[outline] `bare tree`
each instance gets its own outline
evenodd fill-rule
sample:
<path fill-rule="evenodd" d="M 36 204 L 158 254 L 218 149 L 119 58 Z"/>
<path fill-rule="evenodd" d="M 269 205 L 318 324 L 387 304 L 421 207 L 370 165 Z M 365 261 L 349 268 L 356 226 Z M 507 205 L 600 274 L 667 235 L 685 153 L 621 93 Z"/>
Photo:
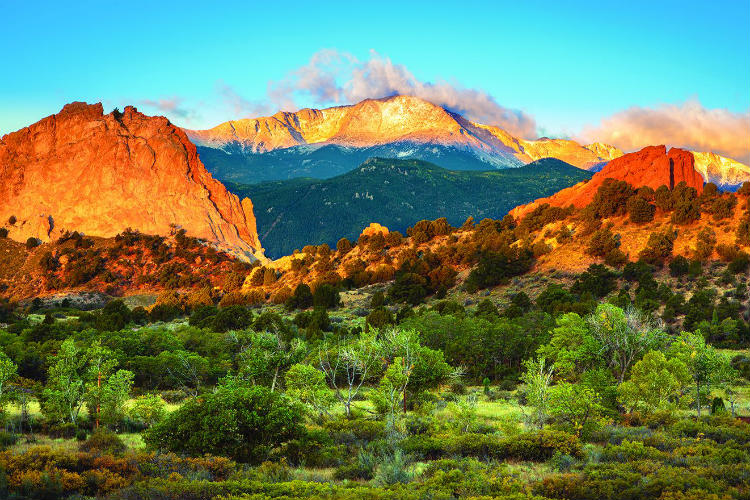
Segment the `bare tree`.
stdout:
<path fill-rule="evenodd" d="M 359 392 L 370 370 L 377 359 L 378 350 L 376 341 L 373 336 L 363 334 L 360 338 L 352 342 L 333 344 L 323 343 L 319 349 L 319 366 L 325 375 L 328 382 L 333 389 L 336 397 L 343 404 L 347 418 L 351 415 L 351 406 L 352 402 Z"/>

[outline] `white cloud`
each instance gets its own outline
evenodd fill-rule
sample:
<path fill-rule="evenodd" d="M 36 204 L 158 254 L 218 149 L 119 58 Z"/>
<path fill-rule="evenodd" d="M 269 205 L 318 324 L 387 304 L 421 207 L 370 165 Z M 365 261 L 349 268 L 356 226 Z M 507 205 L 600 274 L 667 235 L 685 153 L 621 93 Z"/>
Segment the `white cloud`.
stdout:
<path fill-rule="evenodd" d="M 184 101 L 181 97 L 175 96 L 170 97 L 166 97 L 154 100 L 150 99 L 142 99 L 136 102 L 140 106 L 145 106 L 156 110 L 162 113 L 167 114 L 173 117 L 181 118 L 188 121 L 195 117 L 196 115 L 194 111 L 184 105 Z"/>
<path fill-rule="evenodd" d="M 498 126 L 513 134 L 527 138 L 536 137 L 536 124 L 534 118 L 520 110 L 504 107 L 484 90 L 466 88 L 457 83 L 441 80 L 434 82 L 425 82 L 418 79 L 403 65 L 393 63 L 390 59 L 372 50 L 368 59 L 360 60 L 348 53 L 330 49 L 325 49 L 315 53 L 307 64 L 293 71 L 282 80 L 268 83 L 267 89 L 268 105 L 262 109 L 296 110 L 298 98 L 304 98 L 317 106 L 355 103 L 368 98 L 379 98 L 397 94 L 417 96 L 460 114 L 473 121 Z M 221 93 L 226 105 L 239 112 L 247 114 L 249 110 L 260 109 L 256 103 L 245 100 L 229 87 L 221 83 Z"/>
<path fill-rule="evenodd" d="M 614 114 L 602 120 L 598 126 L 585 128 L 581 135 L 582 140 L 608 143 L 626 151 L 636 150 L 648 145 L 665 144 L 669 146 L 680 147 L 696 151 L 705 151 L 712 152 L 738 160 L 746 164 L 750 164 L 750 110 L 739 113 L 732 112 L 726 109 L 706 109 L 696 98 L 680 104 L 664 104 L 654 108 L 632 107 Z"/>

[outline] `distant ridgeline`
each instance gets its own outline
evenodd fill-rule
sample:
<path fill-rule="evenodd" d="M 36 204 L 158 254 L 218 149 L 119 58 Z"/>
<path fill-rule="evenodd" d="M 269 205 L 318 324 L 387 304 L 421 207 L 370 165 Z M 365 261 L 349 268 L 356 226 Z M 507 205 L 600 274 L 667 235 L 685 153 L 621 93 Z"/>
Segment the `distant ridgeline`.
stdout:
<path fill-rule="evenodd" d="M 255 205 L 260 238 L 269 257 L 274 258 L 290 254 L 308 244 L 328 244 L 333 247 L 341 237 L 355 239 L 370 222 L 377 222 L 402 233 L 419 220 L 446 217 L 451 225 L 460 225 L 470 216 L 477 220 L 488 217 L 499 219 L 516 206 L 546 196 L 590 178 L 591 173 L 556 159 L 542 159 L 518 168 L 487 171 L 461 171 L 447 170 L 424 161 L 373 158 L 366 161 L 353 171 L 327 180 L 317 180 L 306 178 L 247 185 L 228 182 L 228 189 L 238 195 L 251 197 Z"/>

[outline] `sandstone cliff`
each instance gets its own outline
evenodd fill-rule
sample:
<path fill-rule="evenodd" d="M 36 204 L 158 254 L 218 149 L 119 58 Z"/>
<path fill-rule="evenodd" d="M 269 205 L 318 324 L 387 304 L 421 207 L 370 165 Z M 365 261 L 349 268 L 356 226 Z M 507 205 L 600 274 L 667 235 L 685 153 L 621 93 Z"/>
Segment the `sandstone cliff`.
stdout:
<path fill-rule="evenodd" d="M 514 217 L 521 217 L 538 206 L 545 203 L 555 206 L 566 206 L 573 205 L 579 209 L 592 201 L 598 189 L 608 177 L 625 181 L 635 187 L 648 186 L 656 189 L 662 185 L 672 188 L 680 182 L 684 182 L 701 193 L 703 189 L 704 180 L 696 169 L 694 155 L 689 151 L 673 148 L 667 152 L 666 146 L 661 146 L 649 146 L 637 152 L 626 154 L 609 162 L 603 169 L 595 174 L 589 181 L 583 182 L 562 190 L 550 197 L 539 199 L 529 204 L 517 207 L 510 212 Z"/>
<path fill-rule="evenodd" d="M 110 237 L 128 228 L 151 234 L 168 235 L 175 225 L 185 229 L 189 235 L 204 239 L 233 254 L 250 260 L 263 255 L 250 200 L 241 201 L 208 173 L 197 156 L 196 149 L 182 130 L 163 117 L 148 117 L 129 106 L 121 113 L 104 114 L 102 105 L 76 102 L 67 105 L 58 113 L 0 139 L 0 225 L 9 229 L 9 237 L 19 241 L 34 237 L 45 241 L 56 238 L 64 231 L 77 231 L 94 236 Z"/>

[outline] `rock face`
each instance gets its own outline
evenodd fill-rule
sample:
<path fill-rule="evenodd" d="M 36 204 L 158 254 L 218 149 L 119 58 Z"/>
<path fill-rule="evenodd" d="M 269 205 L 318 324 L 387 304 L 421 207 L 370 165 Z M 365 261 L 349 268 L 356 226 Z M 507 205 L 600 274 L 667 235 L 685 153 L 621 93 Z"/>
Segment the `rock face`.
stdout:
<path fill-rule="evenodd" d="M 545 203 L 555 206 L 566 206 L 573 205 L 579 209 L 592 201 L 599 187 L 609 178 L 625 181 L 635 187 L 648 186 L 655 189 L 664 184 L 671 189 L 682 181 L 702 193 L 704 180 L 695 168 L 695 160 L 692 152 L 673 147 L 668 153 L 665 145 L 647 147 L 637 152 L 626 154 L 609 162 L 587 182 L 583 182 L 562 190 L 550 197 L 537 200 L 529 204 L 517 207 L 510 213 L 515 217 L 521 217 L 538 206 Z"/>
<path fill-rule="evenodd" d="M 365 236 L 373 236 L 376 234 L 380 234 L 385 235 L 389 234 L 388 228 L 376 222 L 372 222 L 363 230 L 361 234 Z"/>
<path fill-rule="evenodd" d="M 534 141 L 517 138 L 496 127 L 475 123 L 430 102 L 411 96 L 394 96 L 381 99 L 368 99 L 351 106 L 342 106 L 323 109 L 304 109 L 294 113 L 280 112 L 270 117 L 230 121 L 208 130 L 185 130 L 190 139 L 198 145 L 223 150 L 227 152 L 259 153 L 311 144 L 330 144 L 363 148 L 395 143 L 414 144 L 430 144 L 474 150 L 484 155 L 499 157 L 498 163 L 513 164 L 506 159 L 514 160 L 516 167 L 545 157 L 555 157 L 581 168 L 592 168 L 623 154 L 614 147 L 596 143 L 588 146 L 583 146 L 573 141 L 544 138 Z"/>
<path fill-rule="evenodd" d="M 165 117 L 147 117 L 128 105 L 122 113 L 103 114 L 103 105 L 76 102 L 67 105 L 58 113 L 0 139 L 0 224 L 9 229 L 9 237 L 22 242 L 32 236 L 45 241 L 57 237 L 65 230 L 82 232 L 94 236 L 111 237 L 129 227 L 147 234 L 168 235 L 175 225 L 186 230 L 188 235 L 204 239 L 233 254 L 251 260 L 262 256 L 251 201 L 241 201 L 208 173 L 197 156 L 196 149 L 182 130 L 174 126 Z"/>

